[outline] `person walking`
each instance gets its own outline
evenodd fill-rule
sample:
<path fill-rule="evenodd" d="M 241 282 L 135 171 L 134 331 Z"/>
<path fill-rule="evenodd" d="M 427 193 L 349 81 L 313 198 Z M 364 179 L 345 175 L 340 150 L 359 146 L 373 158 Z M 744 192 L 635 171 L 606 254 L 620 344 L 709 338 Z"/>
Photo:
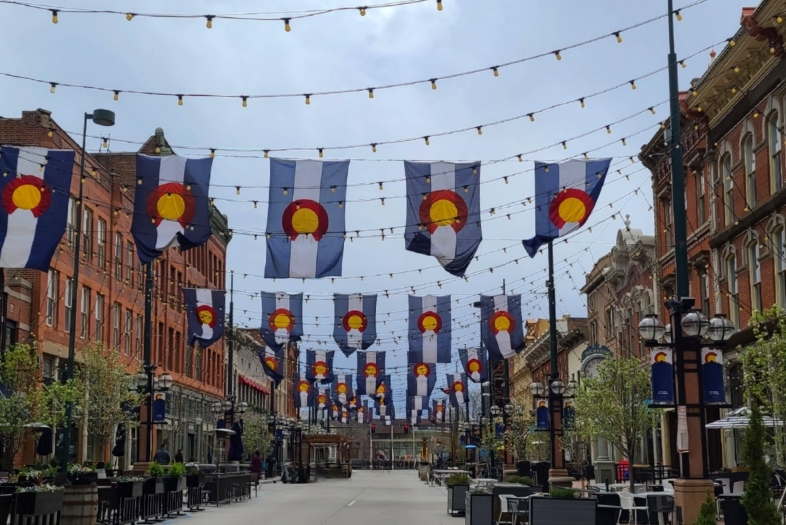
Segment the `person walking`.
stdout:
<path fill-rule="evenodd" d="M 164 442 L 161 447 L 156 453 L 154 457 L 154 461 L 161 465 L 168 465 L 171 460 L 170 454 L 167 449 L 167 446 Z"/>
<path fill-rule="evenodd" d="M 254 475 L 255 482 L 255 486 L 258 486 L 259 484 L 262 468 L 262 463 L 259 451 L 256 451 L 253 455 L 250 466 L 250 470 Z"/>
<path fill-rule="evenodd" d="M 175 455 L 175 462 L 178 463 L 182 463 L 184 462 L 184 458 L 182 453 L 182 449 L 178 449 Z"/>

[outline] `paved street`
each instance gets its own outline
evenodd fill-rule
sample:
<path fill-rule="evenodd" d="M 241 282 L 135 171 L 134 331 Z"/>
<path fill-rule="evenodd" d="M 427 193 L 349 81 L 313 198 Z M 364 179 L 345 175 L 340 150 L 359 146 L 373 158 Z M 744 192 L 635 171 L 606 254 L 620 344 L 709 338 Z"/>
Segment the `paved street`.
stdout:
<path fill-rule="evenodd" d="M 372 523 L 376 525 L 397 524 L 417 525 L 460 524 L 464 520 L 458 517 L 452 518 L 446 514 L 446 490 L 438 487 L 429 487 L 418 480 L 415 470 L 401 471 L 355 471 L 349 480 L 320 480 L 316 483 L 303 485 L 275 484 L 265 484 L 260 489 L 258 497 L 247 501 L 217 508 L 209 507 L 206 511 L 181 517 L 175 522 L 184 525 L 212 525 L 226 523 L 237 525 L 249 524 L 296 525 L 365 525 Z"/>

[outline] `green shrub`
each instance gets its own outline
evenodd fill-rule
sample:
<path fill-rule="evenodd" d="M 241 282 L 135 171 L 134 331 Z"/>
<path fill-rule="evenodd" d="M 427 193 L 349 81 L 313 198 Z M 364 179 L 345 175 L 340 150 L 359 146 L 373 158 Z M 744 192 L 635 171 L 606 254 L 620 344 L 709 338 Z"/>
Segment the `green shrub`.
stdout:
<path fill-rule="evenodd" d="M 446 483 L 447 487 L 451 487 L 455 485 L 469 485 L 469 476 L 466 474 L 454 474 L 447 478 Z"/>
<path fill-rule="evenodd" d="M 567 499 L 573 499 L 576 497 L 576 493 L 572 489 L 568 488 L 554 487 L 549 492 L 550 496 L 554 498 Z"/>
<path fill-rule="evenodd" d="M 744 486 L 742 501 L 749 518 L 748 523 L 755 525 L 778 525 L 782 522 L 778 515 L 778 511 L 772 499 L 772 491 L 769 485 L 771 477 L 771 471 L 765 460 L 766 432 L 763 423 L 761 409 L 754 400 L 748 426 L 744 436 L 744 452 L 743 457 L 748 468 L 749 474 Z"/>
<path fill-rule="evenodd" d="M 706 499 L 701 505 L 695 525 L 716 525 L 716 506 L 714 498 L 709 493 Z"/>
<path fill-rule="evenodd" d="M 162 478 L 164 475 L 164 470 L 162 466 L 158 463 L 154 461 L 149 464 L 147 469 L 147 473 L 151 478 L 158 479 Z"/>
<path fill-rule="evenodd" d="M 506 483 L 518 484 L 526 486 L 532 486 L 533 483 L 531 477 L 521 476 L 509 476 Z"/>
<path fill-rule="evenodd" d="M 168 471 L 168 475 L 172 477 L 181 477 L 186 475 L 186 469 L 184 464 L 180 462 L 175 462 L 177 463 L 172 464 Z"/>

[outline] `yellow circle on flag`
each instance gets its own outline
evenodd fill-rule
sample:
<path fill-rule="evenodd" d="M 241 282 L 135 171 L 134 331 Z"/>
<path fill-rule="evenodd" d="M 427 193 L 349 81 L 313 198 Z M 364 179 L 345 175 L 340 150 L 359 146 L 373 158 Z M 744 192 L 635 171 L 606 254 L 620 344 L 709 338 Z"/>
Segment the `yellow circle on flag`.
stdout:
<path fill-rule="evenodd" d="M 495 328 L 499 331 L 508 331 L 511 325 L 510 320 L 505 316 L 501 315 L 494 320 L 494 324 Z"/>
<path fill-rule="evenodd" d="M 160 197 L 157 203 L 157 211 L 161 218 L 168 220 L 178 220 L 186 211 L 185 201 L 181 195 L 174 193 L 169 193 Z"/>
<path fill-rule="evenodd" d="M 422 321 L 423 328 L 427 330 L 434 331 L 438 325 L 438 321 L 433 315 L 429 315 L 424 317 Z"/>
<path fill-rule="evenodd" d="M 295 211 L 292 217 L 292 226 L 297 233 L 304 234 L 309 234 L 315 232 L 319 225 L 319 218 L 314 210 L 302 207 Z"/>
<path fill-rule="evenodd" d="M 290 319 L 289 315 L 283 313 L 279 313 L 274 319 L 273 323 L 277 329 L 287 329 L 290 324 Z"/>
<path fill-rule="evenodd" d="M 360 329 L 363 325 L 363 318 L 358 315 L 353 315 L 349 317 L 347 321 L 347 325 L 352 329 Z"/>
<path fill-rule="evenodd" d="M 451 201 L 447 199 L 441 199 L 434 202 L 430 207 L 429 214 L 431 221 L 438 226 L 448 226 L 452 224 L 457 220 L 458 212 L 456 205 Z"/>
<path fill-rule="evenodd" d="M 471 373 L 472 372 L 478 372 L 480 369 L 480 365 L 477 361 L 473 361 L 469 363 L 468 367 Z"/>
<path fill-rule="evenodd" d="M 31 184 L 23 184 L 14 190 L 12 197 L 13 203 L 17 208 L 22 209 L 30 210 L 38 206 L 41 200 L 41 193 L 40 189 Z"/>
<path fill-rule="evenodd" d="M 199 319 L 202 324 L 211 324 L 213 320 L 213 316 L 211 312 L 205 309 L 199 312 Z"/>
<path fill-rule="evenodd" d="M 566 198 L 559 206 L 559 210 L 558 212 L 561 219 L 567 223 L 572 223 L 579 222 L 585 218 L 586 208 L 585 203 L 577 198 Z"/>

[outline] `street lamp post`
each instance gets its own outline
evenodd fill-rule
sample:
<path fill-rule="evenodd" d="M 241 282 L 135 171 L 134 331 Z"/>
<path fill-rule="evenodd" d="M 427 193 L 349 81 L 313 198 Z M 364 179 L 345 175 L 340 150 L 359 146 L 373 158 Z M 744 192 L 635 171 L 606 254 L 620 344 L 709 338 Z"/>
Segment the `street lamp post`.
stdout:
<path fill-rule="evenodd" d="M 154 423 L 153 413 L 154 399 L 155 392 L 165 392 L 172 388 L 174 381 L 172 376 L 166 373 L 158 377 L 154 377 L 154 372 L 157 367 L 154 365 L 147 364 L 143 366 L 143 371 L 137 375 L 137 389 L 147 395 L 147 413 L 146 422 L 141 423 L 147 427 L 145 432 L 146 440 L 146 454 L 145 461 L 149 462 L 153 460 L 152 443 L 152 435 Z"/>
<path fill-rule="evenodd" d="M 78 196 L 76 204 L 76 213 L 73 248 L 74 252 L 74 268 L 72 281 L 71 294 L 68 355 L 66 373 L 62 375 L 61 381 L 65 383 L 74 376 L 76 329 L 77 295 L 80 272 L 80 257 L 82 226 L 83 192 L 85 177 L 86 138 L 87 126 L 89 119 L 98 125 L 109 127 L 113 126 L 115 122 L 115 114 L 111 110 L 97 109 L 90 113 L 85 113 L 83 123 L 82 147 L 80 154 L 80 168 L 78 188 Z M 62 448 L 60 452 L 60 472 L 66 472 L 70 454 L 71 429 L 73 413 L 73 402 L 68 402 L 66 406 L 66 417 L 63 435 Z"/>

